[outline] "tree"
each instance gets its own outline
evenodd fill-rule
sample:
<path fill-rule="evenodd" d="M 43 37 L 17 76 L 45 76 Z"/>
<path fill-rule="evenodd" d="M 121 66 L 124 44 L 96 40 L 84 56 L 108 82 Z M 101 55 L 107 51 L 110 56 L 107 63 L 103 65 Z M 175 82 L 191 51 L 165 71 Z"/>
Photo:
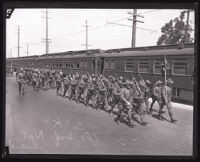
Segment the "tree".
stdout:
<path fill-rule="evenodd" d="M 188 26 L 184 21 L 186 11 L 182 11 L 179 17 L 177 17 L 173 20 L 171 20 L 167 23 L 161 28 L 161 32 L 164 33 L 158 38 L 157 45 L 174 44 L 185 43 L 186 37 L 187 34 L 187 43 L 193 41 L 193 38 L 191 38 L 192 27 L 188 24 Z"/>

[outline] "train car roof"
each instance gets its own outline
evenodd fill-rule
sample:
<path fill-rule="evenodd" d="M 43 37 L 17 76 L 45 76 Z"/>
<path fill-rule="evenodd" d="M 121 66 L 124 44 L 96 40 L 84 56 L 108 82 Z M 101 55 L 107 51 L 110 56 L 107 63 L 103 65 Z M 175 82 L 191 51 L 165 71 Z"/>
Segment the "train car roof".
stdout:
<path fill-rule="evenodd" d="M 92 49 L 90 50 L 86 50 L 74 51 L 70 51 L 58 53 L 54 53 L 46 54 L 39 56 L 40 59 L 53 58 L 76 58 L 87 57 L 91 57 L 97 55 L 95 54 L 99 54 L 103 52 L 103 50 L 97 49 Z"/>
<path fill-rule="evenodd" d="M 164 55 L 164 51 L 166 54 L 167 55 L 180 55 L 189 54 L 193 55 L 194 53 L 194 48 L 184 48 L 180 49 L 175 49 L 159 50 L 151 50 L 135 51 L 127 51 L 117 52 L 105 53 L 98 56 L 101 57 L 123 57 L 140 56 L 157 56 Z"/>

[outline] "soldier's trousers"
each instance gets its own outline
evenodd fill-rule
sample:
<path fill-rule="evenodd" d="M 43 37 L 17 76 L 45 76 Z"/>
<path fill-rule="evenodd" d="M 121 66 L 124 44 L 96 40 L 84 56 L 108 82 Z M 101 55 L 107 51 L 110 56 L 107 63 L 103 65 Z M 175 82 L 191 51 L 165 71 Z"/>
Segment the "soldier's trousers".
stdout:
<path fill-rule="evenodd" d="M 65 96 L 69 86 L 68 85 L 64 85 L 64 91 L 63 96 Z"/>
<path fill-rule="evenodd" d="M 118 107 L 120 104 L 120 97 L 116 96 L 113 96 L 112 106 L 111 107 L 110 111 L 112 112 L 114 108 Z"/>
<path fill-rule="evenodd" d="M 159 107 L 162 103 L 162 102 L 161 98 L 158 98 L 154 96 L 152 96 L 152 101 L 149 111 L 152 111 L 154 103 L 157 101 L 159 105 Z"/>
<path fill-rule="evenodd" d="M 76 89 L 71 87 L 70 90 L 69 99 L 73 99 L 71 98 L 75 97 L 75 91 Z"/>
<path fill-rule="evenodd" d="M 18 82 L 19 89 L 19 93 L 21 93 L 22 84 Z"/>
<path fill-rule="evenodd" d="M 61 83 L 57 82 L 56 83 L 57 95 L 61 87 Z"/>
<path fill-rule="evenodd" d="M 119 105 L 119 109 L 116 120 L 119 121 L 123 114 L 124 112 L 127 116 L 128 122 L 131 123 L 133 121 L 132 116 L 132 106 L 131 105 L 121 104 Z"/>
<path fill-rule="evenodd" d="M 98 101 L 101 105 L 102 103 L 104 107 L 107 111 L 108 107 L 108 103 L 107 96 L 107 92 L 99 92 L 98 97 Z"/>
<path fill-rule="evenodd" d="M 146 110 L 148 113 L 149 111 L 149 102 L 148 98 L 145 98 Z"/>
<path fill-rule="evenodd" d="M 97 96 L 96 92 L 92 92 L 89 90 L 88 90 L 86 102 L 86 104 L 87 106 L 89 101 L 91 98 L 92 102 L 93 108 L 95 108 L 97 100 Z"/>
<path fill-rule="evenodd" d="M 80 99 L 82 94 L 84 93 L 84 90 L 80 88 L 76 88 L 75 92 L 76 102 L 79 102 Z"/>
<path fill-rule="evenodd" d="M 146 113 L 146 106 L 147 106 L 145 101 L 141 102 L 139 106 L 139 111 L 140 117 L 142 124 L 144 122 L 144 118 Z"/>
<path fill-rule="evenodd" d="M 164 107 L 166 105 L 168 112 L 169 115 L 171 120 L 175 119 L 174 118 L 173 115 L 171 102 L 167 102 L 165 105 L 164 101 L 161 105 L 160 103 L 159 116 L 160 117 L 161 117 L 162 111 L 162 110 Z"/>

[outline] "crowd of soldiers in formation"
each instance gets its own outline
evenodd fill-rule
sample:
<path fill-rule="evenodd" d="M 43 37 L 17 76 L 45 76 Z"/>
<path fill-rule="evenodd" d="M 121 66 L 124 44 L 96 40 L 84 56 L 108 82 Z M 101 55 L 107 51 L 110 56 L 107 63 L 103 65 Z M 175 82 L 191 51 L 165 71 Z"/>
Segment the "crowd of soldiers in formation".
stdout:
<path fill-rule="evenodd" d="M 148 124 L 145 119 L 145 114 L 151 114 L 153 110 L 153 104 L 157 101 L 159 106 L 158 117 L 159 120 L 163 120 L 163 113 L 166 111 L 163 111 L 164 105 L 167 108 L 171 123 L 175 123 L 177 120 L 173 116 L 171 101 L 172 89 L 173 80 L 170 78 L 166 81 L 166 85 L 163 85 L 162 81 L 158 80 L 157 82 L 153 84 L 148 80 L 144 81 L 141 77 L 141 81 L 137 81 L 134 75 L 131 80 L 125 79 L 122 76 L 118 77 L 116 75 L 107 77 L 101 75 L 89 74 L 83 74 L 81 75 L 77 73 L 73 74 L 65 74 L 61 71 L 58 72 L 49 70 L 43 71 L 37 69 L 25 70 L 21 68 L 18 71 L 16 76 L 19 86 L 19 93 L 21 94 L 24 85 L 32 86 L 34 91 L 42 90 L 46 91 L 49 89 L 56 89 L 56 94 L 64 97 L 68 96 L 69 100 L 75 100 L 76 103 L 83 103 L 87 107 L 90 105 L 97 110 L 101 109 L 107 112 L 111 115 L 116 114 L 115 122 L 119 124 L 122 118 L 126 121 L 131 128 L 135 126 L 133 118 L 134 115 L 139 114 L 140 118 L 140 124 L 144 126 Z M 149 98 L 152 98 L 152 103 L 149 102 Z M 23 92 L 24 95 L 24 89 Z"/>

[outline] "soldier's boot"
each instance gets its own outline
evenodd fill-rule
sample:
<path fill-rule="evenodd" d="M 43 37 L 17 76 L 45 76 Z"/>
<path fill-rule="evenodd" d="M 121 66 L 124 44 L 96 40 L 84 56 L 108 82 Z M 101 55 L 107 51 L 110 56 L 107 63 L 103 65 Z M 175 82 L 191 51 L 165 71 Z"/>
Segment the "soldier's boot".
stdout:
<path fill-rule="evenodd" d="M 122 115 L 118 114 L 116 119 L 116 123 L 119 124 L 120 124 L 120 120 L 121 116 Z"/>
<path fill-rule="evenodd" d="M 173 118 L 173 115 L 171 111 L 169 113 L 171 121 L 171 123 L 176 123 L 177 121 L 177 120 Z"/>
<path fill-rule="evenodd" d="M 147 99 L 146 104 L 146 113 L 149 114 L 150 114 L 149 108 L 150 110 L 149 105 L 149 101 Z"/>
<path fill-rule="evenodd" d="M 64 89 L 64 92 L 62 96 L 65 97 L 65 95 L 67 91 L 67 89 Z"/>
<path fill-rule="evenodd" d="M 128 124 L 130 128 L 131 126 L 131 128 L 135 127 L 135 125 L 133 121 L 131 116 L 129 115 L 128 114 L 127 119 L 129 123 Z"/>
<path fill-rule="evenodd" d="M 149 123 L 145 121 L 144 120 L 144 114 L 141 114 L 140 116 L 141 120 L 141 125 L 143 126 L 145 126 Z"/>
<path fill-rule="evenodd" d="M 109 115 L 113 116 L 111 115 L 113 115 L 113 111 L 116 107 L 118 105 L 115 105 L 112 107 L 111 108 L 109 111 Z"/>
<path fill-rule="evenodd" d="M 159 109 L 158 118 L 159 120 L 163 121 L 163 116 L 161 115 L 162 113 L 162 109 Z"/>
<path fill-rule="evenodd" d="M 152 99 L 153 100 L 150 106 L 149 111 L 151 114 L 153 110 L 153 106 L 156 101 Z"/>

